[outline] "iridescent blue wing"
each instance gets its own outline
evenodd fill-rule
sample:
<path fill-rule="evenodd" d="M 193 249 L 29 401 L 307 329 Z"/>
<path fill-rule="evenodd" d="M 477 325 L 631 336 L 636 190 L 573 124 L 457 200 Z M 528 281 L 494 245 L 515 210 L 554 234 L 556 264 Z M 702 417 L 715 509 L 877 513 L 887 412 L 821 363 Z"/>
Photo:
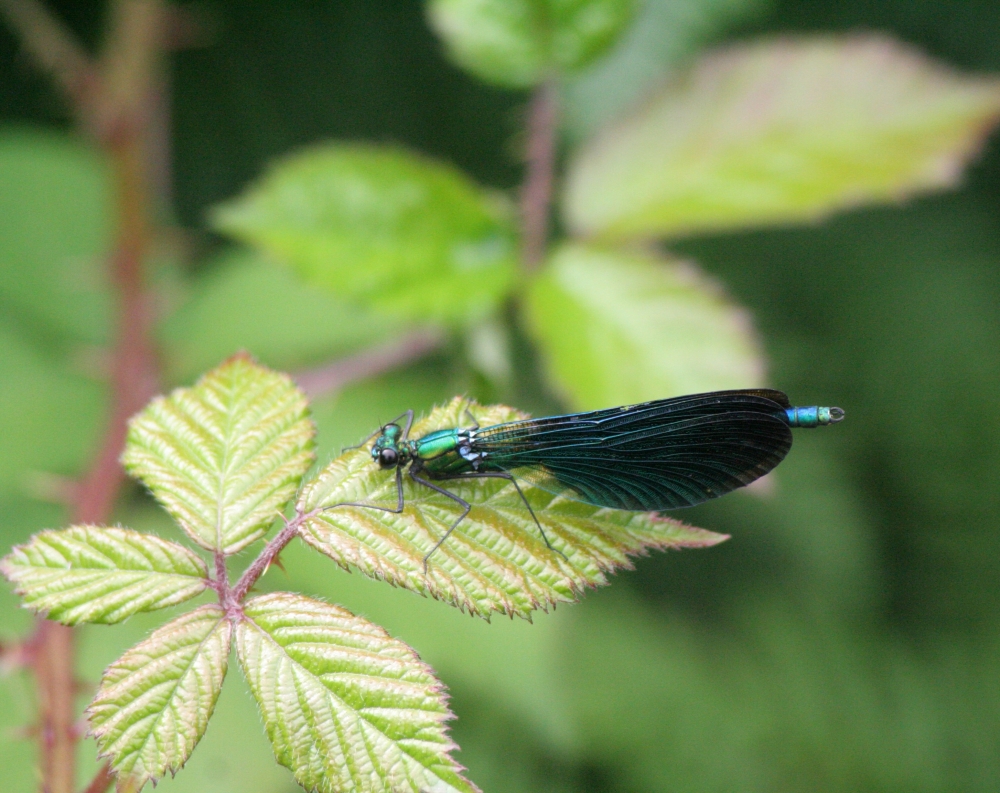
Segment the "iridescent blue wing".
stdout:
<path fill-rule="evenodd" d="M 777 390 L 755 389 L 693 395 L 585 413 L 525 420 L 482 428 L 475 435 L 474 450 L 485 454 L 484 467 L 511 473 L 515 477 L 546 490 L 595 505 L 628 510 L 662 510 L 690 506 L 724 494 L 752 482 L 778 465 L 790 448 L 792 438 L 785 411 L 789 404 L 787 397 Z"/>

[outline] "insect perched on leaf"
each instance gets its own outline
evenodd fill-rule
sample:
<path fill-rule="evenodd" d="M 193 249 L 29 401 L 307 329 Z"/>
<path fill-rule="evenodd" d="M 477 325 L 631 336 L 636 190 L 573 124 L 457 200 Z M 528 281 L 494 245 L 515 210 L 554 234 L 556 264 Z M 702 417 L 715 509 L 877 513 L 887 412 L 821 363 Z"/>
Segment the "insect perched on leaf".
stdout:
<path fill-rule="evenodd" d="M 481 427 L 467 410 L 471 426 L 437 430 L 415 439 L 408 438 L 414 415 L 412 409 L 379 429 L 355 449 L 375 438 L 370 457 L 384 470 L 395 470 L 398 500 L 395 508 L 352 501 L 325 507 L 356 506 L 400 514 L 404 508 L 402 477 L 405 468 L 413 481 L 449 497 L 464 510 L 423 559 L 426 572 L 428 560 L 469 513 L 473 505 L 435 482 L 488 478 L 508 479 L 515 487 L 548 547 L 555 551 L 520 486 L 519 481 L 568 498 L 601 507 L 626 510 L 657 511 L 692 506 L 751 483 L 774 468 L 791 448 L 793 427 L 816 427 L 842 421 L 845 411 L 836 407 L 793 407 L 783 392 L 767 389 L 747 389 L 692 395 L 582 413 L 521 420 Z"/>

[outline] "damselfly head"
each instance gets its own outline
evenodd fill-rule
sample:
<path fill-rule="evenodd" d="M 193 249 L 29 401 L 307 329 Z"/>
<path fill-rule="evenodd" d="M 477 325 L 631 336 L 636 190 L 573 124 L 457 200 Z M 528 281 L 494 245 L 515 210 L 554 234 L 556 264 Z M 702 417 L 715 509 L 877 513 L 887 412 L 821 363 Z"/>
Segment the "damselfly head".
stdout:
<path fill-rule="evenodd" d="M 392 469 L 400 463 L 403 456 L 399 447 L 402 430 L 398 424 L 388 424 L 383 427 L 381 433 L 373 445 L 371 452 L 372 457 L 382 469 Z"/>

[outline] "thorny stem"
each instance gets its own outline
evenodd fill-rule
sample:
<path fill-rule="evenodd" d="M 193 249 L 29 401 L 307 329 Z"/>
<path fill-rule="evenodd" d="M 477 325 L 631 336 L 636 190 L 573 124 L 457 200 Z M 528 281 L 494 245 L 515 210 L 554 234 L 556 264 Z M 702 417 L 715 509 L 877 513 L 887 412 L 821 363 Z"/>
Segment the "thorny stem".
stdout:
<path fill-rule="evenodd" d="M 538 86 L 531 100 L 527 125 L 528 138 L 526 152 L 527 171 L 521 197 L 521 213 L 523 244 L 522 255 L 523 265 L 527 271 L 537 269 L 544 259 L 549 229 L 553 188 L 558 124 L 558 86 L 555 79 L 549 79 Z"/>
<path fill-rule="evenodd" d="M 6 19 L 8 24 L 19 36 L 24 47 L 39 67 L 50 74 L 55 84 L 62 92 L 84 127 L 88 127 L 93 108 L 92 104 L 99 80 L 97 70 L 85 51 L 72 34 L 39 0 L 0 0 L 0 12 Z"/>
<path fill-rule="evenodd" d="M 322 509 L 316 509 L 306 513 L 297 513 L 295 517 L 287 522 L 280 532 L 270 541 L 261 553 L 243 574 L 231 592 L 231 600 L 234 607 L 238 608 L 250 590 L 259 578 L 265 573 L 272 562 L 297 534 L 302 524 L 319 513 Z"/>
<path fill-rule="evenodd" d="M 0 9 L 39 66 L 50 72 L 69 100 L 83 128 L 107 151 L 114 170 L 118 233 L 109 268 L 118 303 L 112 365 L 112 410 L 100 450 L 75 492 L 71 519 L 76 523 L 106 523 L 109 519 L 124 477 L 119 461 L 127 430 L 127 420 L 155 394 L 157 387 L 157 363 L 150 332 L 151 319 L 142 270 L 151 244 L 149 177 L 146 158 L 150 124 L 139 109 L 150 86 L 140 82 L 127 83 L 130 90 L 111 96 L 106 82 L 97 78 L 99 70 L 67 29 L 38 0 L 0 0 Z M 43 619 L 37 621 L 34 635 L 26 642 L 30 667 L 36 679 L 41 747 L 41 790 L 45 793 L 72 793 L 75 782 L 75 745 L 79 736 L 74 721 L 75 678 L 72 629 Z M 116 23 L 124 28 L 141 16 L 148 28 L 156 29 L 158 4 L 153 0 L 119 5 Z M 105 764 L 86 788 L 86 793 L 103 793 L 112 781 L 112 770 Z M 152 61 L 159 55 L 152 37 L 145 57 Z M 106 127 L 96 121 L 103 111 L 113 123 Z"/>
<path fill-rule="evenodd" d="M 108 764 L 102 766 L 82 793 L 104 793 L 110 787 L 114 780 L 114 776 Z"/>

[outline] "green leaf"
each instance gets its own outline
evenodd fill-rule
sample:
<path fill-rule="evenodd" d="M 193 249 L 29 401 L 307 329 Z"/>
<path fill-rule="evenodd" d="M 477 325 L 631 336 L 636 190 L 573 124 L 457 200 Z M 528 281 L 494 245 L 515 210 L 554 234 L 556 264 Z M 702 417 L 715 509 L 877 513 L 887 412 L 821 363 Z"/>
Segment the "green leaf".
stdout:
<path fill-rule="evenodd" d="M 308 417 L 307 400 L 288 377 L 259 366 L 248 357 L 239 354 L 203 377 L 193 388 L 176 389 L 169 397 L 158 397 L 130 422 L 124 461 L 128 473 L 143 481 L 194 542 L 205 548 L 234 554 L 262 536 L 295 493 L 302 477 L 312 463 L 314 427 Z"/>
<path fill-rule="evenodd" d="M 720 38 L 737 23 L 759 16 L 773 4 L 773 0 L 646 0 L 641 6 L 634 21 L 616 47 L 597 63 L 568 82 L 564 91 L 562 106 L 563 127 L 574 141 L 584 141 L 604 125 L 620 117 L 645 97 L 677 67 L 711 40 Z"/>
<path fill-rule="evenodd" d="M 66 134 L 40 130 L 8 129 L 0 134 L 0 311 L 48 340 L 98 344 L 108 341 L 111 299 L 105 264 L 111 244 L 113 210 L 109 170 L 98 152 Z"/>
<path fill-rule="evenodd" d="M 0 563 L 0 570 L 13 584 L 27 606 L 65 624 L 119 622 L 136 613 L 174 605 L 199 595 L 207 587 L 208 571 L 204 562 L 187 548 L 154 536 L 126 529 L 81 525 L 58 531 L 44 531 L 34 536 L 28 544 L 16 547 Z"/>
<path fill-rule="evenodd" d="M 556 496 L 522 482 L 522 489 L 551 542 L 565 557 L 548 548 L 514 487 L 502 480 L 490 479 L 447 483 L 448 489 L 475 505 L 469 515 L 431 558 L 425 575 L 423 559 L 462 512 L 454 501 L 406 478 L 404 482 L 405 511 L 399 515 L 367 508 L 343 507 L 319 513 L 304 523 L 301 536 L 309 544 L 342 565 L 447 602 L 484 617 L 495 611 L 527 617 L 532 610 L 578 599 L 585 588 L 606 583 L 606 575 L 616 567 L 630 567 L 629 557 L 651 548 L 703 547 L 721 542 L 726 537 L 649 514 L 601 508 Z M 396 505 L 395 477 L 372 462 L 368 444 L 333 461 L 301 494 L 299 507 L 304 511 L 354 501 L 390 506 Z M 433 430 L 469 424 L 466 407 L 483 426 L 524 418 L 524 414 L 503 406 L 484 407 L 459 397 L 414 424 L 410 437 L 418 437 Z"/>
<path fill-rule="evenodd" d="M 252 599 L 244 606 L 244 618 L 236 625 L 236 646 L 240 663 L 261 712 L 277 761 L 291 770 L 300 786 L 323 793 L 382 791 L 397 793 L 476 791 L 476 787 L 460 775 L 461 768 L 448 754 L 457 747 L 447 738 L 444 723 L 450 718 L 441 684 L 410 647 L 389 637 L 385 630 L 341 608 L 291 593 L 275 593 Z"/>
<path fill-rule="evenodd" d="M 121 782 L 130 780 L 137 792 L 148 780 L 156 781 L 168 772 L 175 773 L 185 762 L 204 733 L 215 706 L 227 670 L 232 628 L 222 609 L 216 605 L 205 605 L 173 620 L 128 651 L 106 670 L 94 699 L 86 711 L 101 756 L 109 758 Z"/>
<path fill-rule="evenodd" d="M 356 305 L 337 299 L 327 291 L 305 283 L 286 268 L 277 266 L 252 250 L 228 251 L 206 267 L 207 271 L 193 282 L 189 299 L 162 325 L 160 334 L 170 378 L 175 382 L 186 381 L 240 350 L 246 350 L 268 365 L 284 370 L 294 369 L 350 352 L 385 339 L 395 328 L 385 317 L 362 311 Z"/>
<path fill-rule="evenodd" d="M 502 200 L 477 186 L 455 168 L 398 149 L 365 145 L 332 144 L 304 151 L 284 159 L 242 197 L 216 208 L 211 218 L 215 227 L 239 240 L 255 246 L 294 268 L 302 277 L 344 298 L 409 319 L 463 321 L 480 317 L 496 306 L 509 290 L 515 271 L 517 248 L 512 214 Z"/>
<path fill-rule="evenodd" d="M 564 209 L 567 224 L 576 232 L 607 237 L 664 236 L 815 219 L 837 210 L 873 202 L 895 201 L 918 192 L 955 186 L 968 159 L 975 154 L 1000 113 L 1000 81 L 959 75 L 890 40 L 874 37 L 826 38 L 780 40 L 733 48 L 707 56 L 635 114 L 579 152 L 568 169 Z"/>
<path fill-rule="evenodd" d="M 537 84 L 551 73 L 576 71 L 600 56 L 614 43 L 633 16 L 635 5 L 634 0 L 431 0 L 428 6 L 430 22 L 446 44 L 449 54 L 456 63 L 486 81 L 506 87 L 527 87 Z"/>
<path fill-rule="evenodd" d="M 595 409 L 686 394 L 762 385 L 764 367 L 747 313 L 728 302 L 717 287 L 690 265 L 662 257 L 569 244 L 558 249 L 542 274 L 531 284 L 526 303 L 527 316 L 553 384 L 576 410 Z"/>

